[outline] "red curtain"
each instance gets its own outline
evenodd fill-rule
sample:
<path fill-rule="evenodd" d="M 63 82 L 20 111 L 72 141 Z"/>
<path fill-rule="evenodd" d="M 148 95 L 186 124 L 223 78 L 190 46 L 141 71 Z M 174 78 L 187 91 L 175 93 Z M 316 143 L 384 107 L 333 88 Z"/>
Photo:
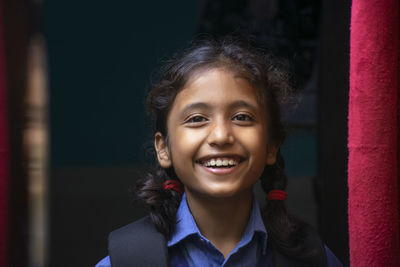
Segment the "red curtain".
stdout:
<path fill-rule="evenodd" d="M 7 131 L 8 133 L 7 110 L 6 102 L 7 97 L 6 93 L 5 66 L 3 28 L 2 6 L 3 2 L 0 0 L 0 266 L 5 266 L 6 262 L 6 249 L 7 227 L 7 222 L 8 218 L 7 216 L 8 182 L 8 158 L 9 154 L 8 147 L 8 142 Z"/>
<path fill-rule="evenodd" d="M 399 65 L 398 61 L 399 51 L 399 0 L 353 0 L 352 4 L 351 25 L 350 64 L 349 127 L 348 147 L 349 151 L 348 181 L 349 191 L 349 224 L 350 258 L 351 266 L 400 266 L 398 198 L 398 133 L 400 129 L 397 120 Z"/>

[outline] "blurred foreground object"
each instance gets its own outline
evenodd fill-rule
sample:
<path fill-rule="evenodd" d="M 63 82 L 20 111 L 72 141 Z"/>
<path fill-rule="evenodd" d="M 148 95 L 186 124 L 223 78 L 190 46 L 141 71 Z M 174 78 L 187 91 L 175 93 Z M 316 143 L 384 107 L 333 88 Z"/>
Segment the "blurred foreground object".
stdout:
<path fill-rule="evenodd" d="M 398 141 L 400 129 L 398 122 L 399 68 L 398 60 L 399 52 L 399 1 L 374 1 L 354 0 L 352 4 L 351 29 L 349 122 L 349 137 L 348 141 L 349 155 L 348 177 L 349 193 L 349 226 L 350 248 L 350 262 L 352 267 L 363 266 L 400 266 L 398 199 L 398 176 L 399 150 Z"/>
<path fill-rule="evenodd" d="M 25 99 L 26 121 L 24 132 L 24 144 L 25 154 L 27 158 L 28 185 L 29 235 L 29 243 L 28 247 L 29 255 L 29 267 L 46 266 L 46 255 L 47 231 L 48 227 L 47 220 L 48 216 L 47 193 L 48 153 L 48 133 L 47 104 L 48 99 L 47 94 L 47 87 L 45 47 L 43 39 L 40 35 L 36 35 L 31 40 L 28 50 L 28 58 L 27 89 Z"/>
<path fill-rule="evenodd" d="M 0 2 L 0 266 L 6 266 L 6 254 L 8 213 L 8 189 L 9 167 L 9 157 L 8 134 L 7 104 L 6 83 L 4 49 L 4 44 L 2 18 L 2 2 Z"/>

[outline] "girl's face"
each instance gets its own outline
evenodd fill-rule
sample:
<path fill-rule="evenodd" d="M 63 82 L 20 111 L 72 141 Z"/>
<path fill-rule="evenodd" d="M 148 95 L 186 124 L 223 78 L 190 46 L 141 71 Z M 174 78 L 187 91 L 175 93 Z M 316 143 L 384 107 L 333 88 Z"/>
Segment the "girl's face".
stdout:
<path fill-rule="evenodd" d="M 268 144 L 267 116 L 265 107 L 258 101 L 256 91 L 247 80 L 236 76 L 231 72 L 223 69 L 213 69 L 202 72 L 191 79 L 177 95 L 169 114 L 167 123 L 170 146 L 166 144 L 164 137 L 158 132 L 155 136 L 155 144 L 160 165 L 164 168 L 173 167 L 177 175 L 184 185 L 187 194 L 205 195 L 216 198 L 229 197 L 244 193 L 251 194 L 253 185 L 260 177 L 266 164 L 271 164 L 275 163 L 277 148 Z"/>

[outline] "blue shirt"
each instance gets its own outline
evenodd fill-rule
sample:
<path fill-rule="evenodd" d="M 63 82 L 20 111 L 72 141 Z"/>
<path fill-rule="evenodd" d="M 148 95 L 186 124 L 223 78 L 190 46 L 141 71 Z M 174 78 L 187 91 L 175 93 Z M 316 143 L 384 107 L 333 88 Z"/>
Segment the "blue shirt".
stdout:
<path fill-rule="evenodd" d="M 267 233 L 263 223 L 257 201 L 253 198 L 251 213 L 243 235 L 239 242 L 226 258 L 208 239 L 201 234 L 187 205 L 185 194 L 184 193 L 181 203 L 177 212 L 177 223 L 175 231 L 171 237 L 167 244 L 170 250 L 179 249 L 184 256 L 189 266 L 204 266 L 217 267 L 228 266 L 233 267 L 238 266 L 257 266 L 261 257 L 267 253 Z M 273 266 L 270 260 L 269 266 Z M 268 258 L 272 260 L 273 257 Z"/>
<path fill-rule="evenodd" d="M 223 255 L 208 239 L 201 234 L 188 207 L 185 194 L 184 194 L 177 212 L 177 223 L 176 228 L 167 243 L 169 253 L 174 254 L 179 253 L 183 255 L 190 267 L 200 266 L 221 267 L 250 266 L 257 266 L 262 262 L 264 266 L 275 267 L 272 250 L 268 249 L 267 238 L 267 233 L 261 215 L 257 201 L 253 197 L 252 207 L 250 217 L 243 236 L 236 246 L 225 259 Z M 329 249 L 325 247 L 326 250 L 328 267 L 341 267 L 342 265 L 339 261 Z M 110 259 L 108 255 L 94 267 L 111 267 Z"/>

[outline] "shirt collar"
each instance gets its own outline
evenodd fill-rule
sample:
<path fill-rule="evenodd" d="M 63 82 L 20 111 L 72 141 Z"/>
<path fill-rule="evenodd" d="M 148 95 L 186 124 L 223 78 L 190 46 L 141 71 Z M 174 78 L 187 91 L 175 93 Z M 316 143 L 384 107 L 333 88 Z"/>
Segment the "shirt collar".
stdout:
<path fill-rule="evenodd" d="M 175 229 L 173 233 L 168 241 L 167 246 L 170 247 L 180 242 L 186 238 L 192 235 L 197 235 L 205 239 L 206 239 L 200 232 L 192 215 L 187 204 L 186 198 L 186 194 L 184 193 L 176 215 L 177 222 Z M 251 241 L 256 232 L 260 237 L 261 246 L 263 254 L 267 253 L 266 252 L 267 244 L 267 233 L 262 219 L 260 210 L 259 205 L 255 197 L 253 197 L 252 207 L 249 220 L 242 238 L 236 247 L 239 248 L 251 242 Z"/>
<path fill-rule="evenodd" d="M 186 198 L 186 194 L 184 193 L 177 212 L 176 217 L 177 222 L 173 233 L 168 241 L 167 246 L 170 247 L 178 243 L 187 237 L 191 235 L 196 234 L 201 235 L 201 234 L 196 224 L 187 204 Z"/>

